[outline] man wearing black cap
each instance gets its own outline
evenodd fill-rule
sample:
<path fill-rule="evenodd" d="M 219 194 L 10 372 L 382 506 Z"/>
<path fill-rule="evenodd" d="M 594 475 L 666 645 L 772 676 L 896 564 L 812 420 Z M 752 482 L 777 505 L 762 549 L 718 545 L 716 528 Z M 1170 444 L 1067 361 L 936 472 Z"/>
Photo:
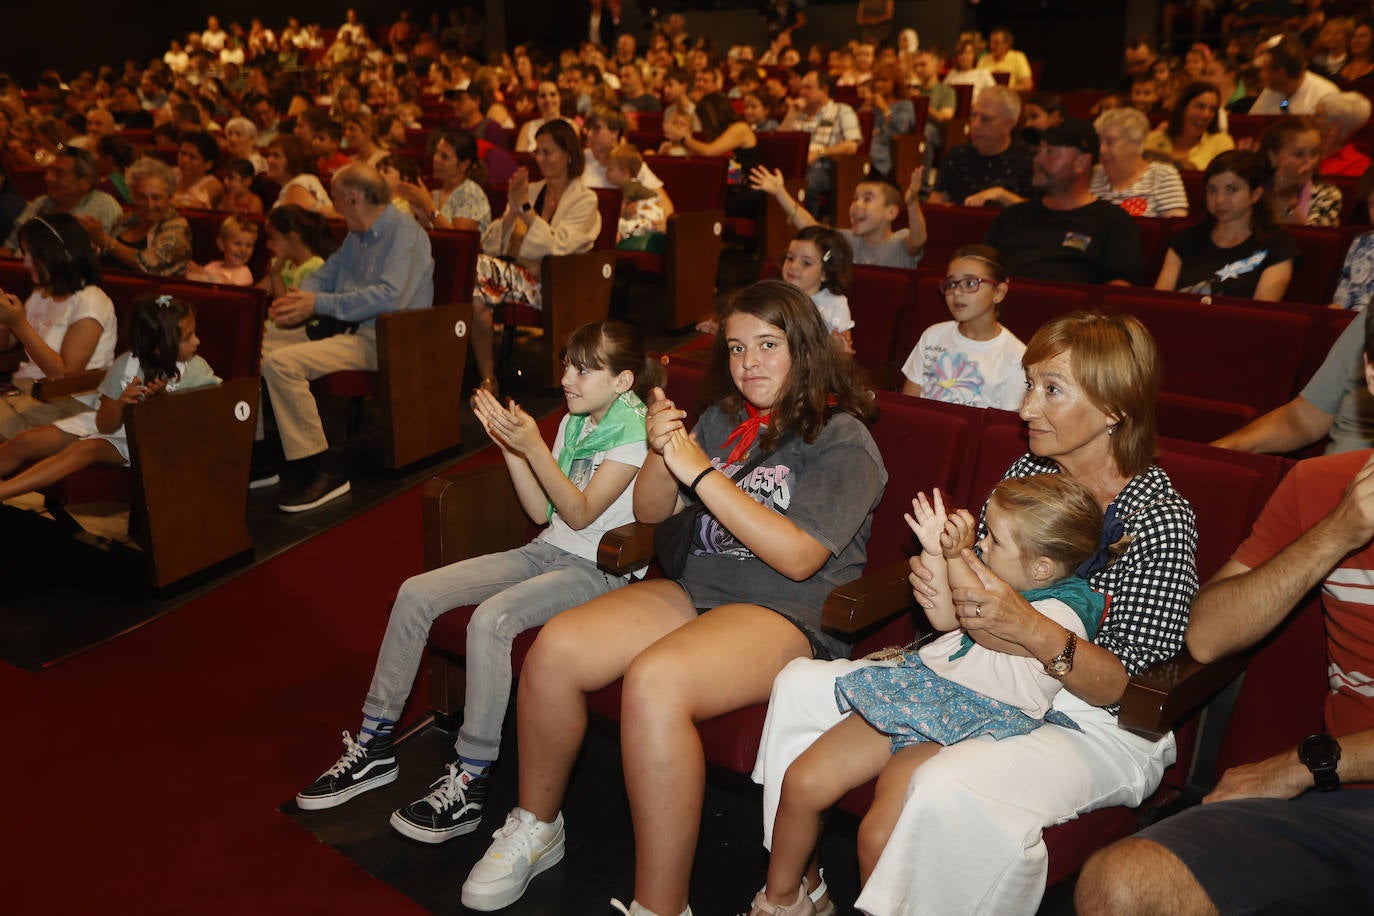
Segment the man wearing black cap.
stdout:
<path fill-rule="evenodd" d="M 995 218 L 984 241 L 1004 253 L 1010 275 L 1041 279 L 1100 284 L 1133 284 L 1141 282 L 1143 269 L 1140 233 L 1132 218 L 1119 207 L 1096 198 L 1089 190 L 1090 177 L 1099 152 L 1099 138 L 1091 124 L 1081 119 L 1070 119 L 1039 132 L 1026 131 L 1026 140 L 1036 147 L 1032 184 L 1041 197 L 1009 207 Z"/>

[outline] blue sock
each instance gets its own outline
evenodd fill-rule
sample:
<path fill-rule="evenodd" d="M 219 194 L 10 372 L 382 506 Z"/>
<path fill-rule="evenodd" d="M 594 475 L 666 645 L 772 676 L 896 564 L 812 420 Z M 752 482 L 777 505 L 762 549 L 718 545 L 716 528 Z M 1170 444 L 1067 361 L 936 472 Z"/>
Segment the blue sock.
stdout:
<path fill-rule="evenodd" d="M 396 722 L 375 717 L 365 714 L 359 733 L 359 743 L 366 744 L 374 739 L 390 739 Z"/>
<path fill-rule="evenodd" d="M 459 763 L 462 770 L 474 777 L 486 776 L 493 762 L 490 760 L 479 760 L 466 757 L 459 755 Z"/>

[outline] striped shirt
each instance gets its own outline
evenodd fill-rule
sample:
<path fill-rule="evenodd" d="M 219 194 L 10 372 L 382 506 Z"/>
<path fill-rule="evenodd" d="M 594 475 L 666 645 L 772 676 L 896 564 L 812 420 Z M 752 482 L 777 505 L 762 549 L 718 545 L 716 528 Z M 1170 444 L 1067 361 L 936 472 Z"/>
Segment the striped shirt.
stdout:
<path fill-rule="evenodd" d="M 1118 205 L 1134 217 L 1156 217 L 1171 211 L 1181 210 L 1183 217 L 1187 215 L 1189 207 L 1186 191 L 1178 171 L 1173 165 L 1157 162 L 1151 162 L 1137 180 L 1127 188 L 1119 189 L 1113 187 L 1102 165 L 1096 165 L 1093 170 L 1089 191 L 1100 199 Z"/>

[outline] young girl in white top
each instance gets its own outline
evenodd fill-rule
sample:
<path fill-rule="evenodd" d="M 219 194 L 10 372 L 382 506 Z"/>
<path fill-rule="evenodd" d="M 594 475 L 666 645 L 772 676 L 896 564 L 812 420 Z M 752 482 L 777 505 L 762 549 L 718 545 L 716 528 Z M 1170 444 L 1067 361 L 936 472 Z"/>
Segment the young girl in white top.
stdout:
<path fill-rule="evenodd" d="M 841 352 L 853 355 L 852 332 L 855 325 L 851 315 L 846 294 L 852 281 L 853 257 L 850 245 L 839 231 L 817 224 L 802 229 L 789 244 L 782 267 L 782 279 L 809 295 L 830 331 L 834 342 Z"/>
<path fill-rule="evenodd" d="M 646 357 L 640 332 L 624 322 L 589 323 L 575 331 L 565 347 L 563 384 L 568 410 L 551 448 L 544 442 L 534 419 L 511 400 L 505 408 L 485 389 L 476 391 L 472 408 L 501 451 L 524 510 L 537 523 L 548 525 L 535 540 L 516 550 L 465 560 L 409 579 L 399 588 L 363 709 L 363 724 L 357 736 L 344 732 L 344 756 L 295 798 L 301 809 L 332 808 L 361 793 L 394 782 L 398 772 L 391 732 L 404 707 L 433 621 L 455 607 L 478 604 L 468 626 L 465 708 L 456 747 L 457 757 L 425 797 L 393 813 L 390 823 L 404 836 L 435 844 L 477 830 L 487 789 L 487 773 L 498 754 L 511 683 L 511 645 L 520 633 L 548 622 L 554 615 L 626 584 L 627 579 L 601 572 L 595 558 L 602 533 L 634 520 L 631 484 L 647 456 L 643 394 L 662 383 L 662 364 Z"/>
<path fill-rule="evenodd" d="M 971 406 L 1019 410 L 1024 395 L 1025 377 L 1020 361 L 1026 345 L 998 322 L 999 307 L 1009 289 L 1005 266 L 999 251 L 988 246 L 974 245 L 958 249 L 951 261 L 941 289 L 953 320 L 934 324 L 923 333 L 902 368 L 905 379 L 901 393 Z"/>
<path fill-rule="evenodd" d="M 82 225 L 69 213 L 32 217 L 18 232 L 19 245 L 34 288 L 26 302 L 9 293 L 0 292 L 0 349 L 6 349 L 16 342 L 23 347 L 25 359 L 11 377 L 16 390 L 0 400 L 0 439 L 9 439 L 27 429 L 42 426 L 61 418 L 92 409 L 97 403 L 91 396 L 61 398 L 49 403 L 34 398 L 31 393 L 35 381 L 108 366 L 114 357 L 117 329 L 113 303 L 101 289 L 97 258 Z"/>
<path fill-rule="evenodd" d="M 125 408 L 166 391 L 184 390 L 220 382 L 203 358 L 195 356 L 199 341 L 196 335 L 194 306 L 169 295 L 142 298 L 133 305 L 128 333 L 131 350 L 115 358 L 99 387 L 99 407 L 20 434 L 0 447 L 0 501 L 42 488 L 92 464 L 123 466 L 130 461 L 124 425 Z M 21 473 L 8 476 L 23 466 Z"/>
<path fill-rule="evenodd" d="M 781 279 L 805 293 L 817 308 L 838 351 L 853 356 L 852 333 L 855 323 L 851 315 L 846 294 L 852 282 L 853 270 L 852 248 L 841 233 L 821 224 L 813 224 L 801 230 L 790 243 L 781 266 Z M 720 323 L 713 317 L 697 323 L 696 330 L 706 334 L 716 334 Z"/>
<path fill-rule="evenodd" d="M 934 574 L 935 606 L 926 612 L 930 623 L 944 635 L 920 647 L 890 650 L 835 680 L 838 708 L 853 711 L 813 743 L 784 773 L 767 774 L 781 783 L 781 797 L 771 829 L 771 855 L 767 884 L 756 897 L 750 916 L 809 916 L 816 912 L 803 877 L 816 847 L 822 813 L 852 789 L 878 777 L 877 793 L 904 793 L 913 772 L 943 746 L 984 735 L 999 739 L 1027 732 L 1048 723 L 1077 729 L 1073 721 L 1050 708 L 1061 684 L 1048 665 L 988 633 L 981 605 L 955 605 L 955 591 L 980 586 L 980 569 L 989 570 L 1019 590 L 1041 612 L 1083 639 L 1092 639 L 1100 623 L 1106 601 L 1081 577 L 1107 563 L 1110 551 L 1103 548 L 1103 513 L 1085 486 L 1065 476 L 1046 474 L 1002 480 L 988 500 L 979 561 L 972 552 L 978 524 L 965 509 L 947 515 L 938 489 L 932 502 L 919 493 L 906 520 L 921 542 L 921 559 Z"/>

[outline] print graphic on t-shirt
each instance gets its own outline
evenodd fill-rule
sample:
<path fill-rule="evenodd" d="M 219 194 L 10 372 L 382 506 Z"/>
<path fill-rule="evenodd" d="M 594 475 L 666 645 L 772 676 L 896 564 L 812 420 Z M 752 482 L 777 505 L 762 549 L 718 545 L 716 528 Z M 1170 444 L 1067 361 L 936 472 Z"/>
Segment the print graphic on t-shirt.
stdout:
<path fill-rule="evenodd" d="M 785 516 L 791 501 L 790 468 L 786 465 L 763 465 L 756 468 L 743 480 L 736 482 L 740 489 L 757 502 Z M 710 514 L 703 514 L 700 518 L 691 553 L 698 555 L 727 555 L 742 559 L 754 557 L 749 549 L 737 541 L 735 537 Z M 720 468 L 729 475 L 730 467 Z"/>
<path fill-rule="evenodd" d="M 1225 264 L 1218 269 L 1213 277 L 1179 290 L 1183 292 L 1206 295 L 1211 294 L 1222 294 L 1226 280 L 1235 280 L 1261 267 L 1265 262 L 1269 254 L 1268 249 L 1261 249 L 1248 257 Z"/>
<path fill-rule="evenodd" d="M 1092 243 L 1092 236 L 1070 231 L 1065 233 L 1065 236 L 1061 246 L 1066 247 L 1073 248 L 1079 251 L 1086 251 Z"/>
<path fill-rule="evenodd" d="M 985 382 L 977 362 L 962 353 L 943 352 L 931 365 L 923 381 L 922 397 L 954 403 L 971 403 L 980 396 Z"/>
<path fill-rule="evenodd" d="M 574 459 L 569 469 L 568 475 L 569 479 L 577 489 L 584 490 L 595 471 L 594 455 Z"/>

